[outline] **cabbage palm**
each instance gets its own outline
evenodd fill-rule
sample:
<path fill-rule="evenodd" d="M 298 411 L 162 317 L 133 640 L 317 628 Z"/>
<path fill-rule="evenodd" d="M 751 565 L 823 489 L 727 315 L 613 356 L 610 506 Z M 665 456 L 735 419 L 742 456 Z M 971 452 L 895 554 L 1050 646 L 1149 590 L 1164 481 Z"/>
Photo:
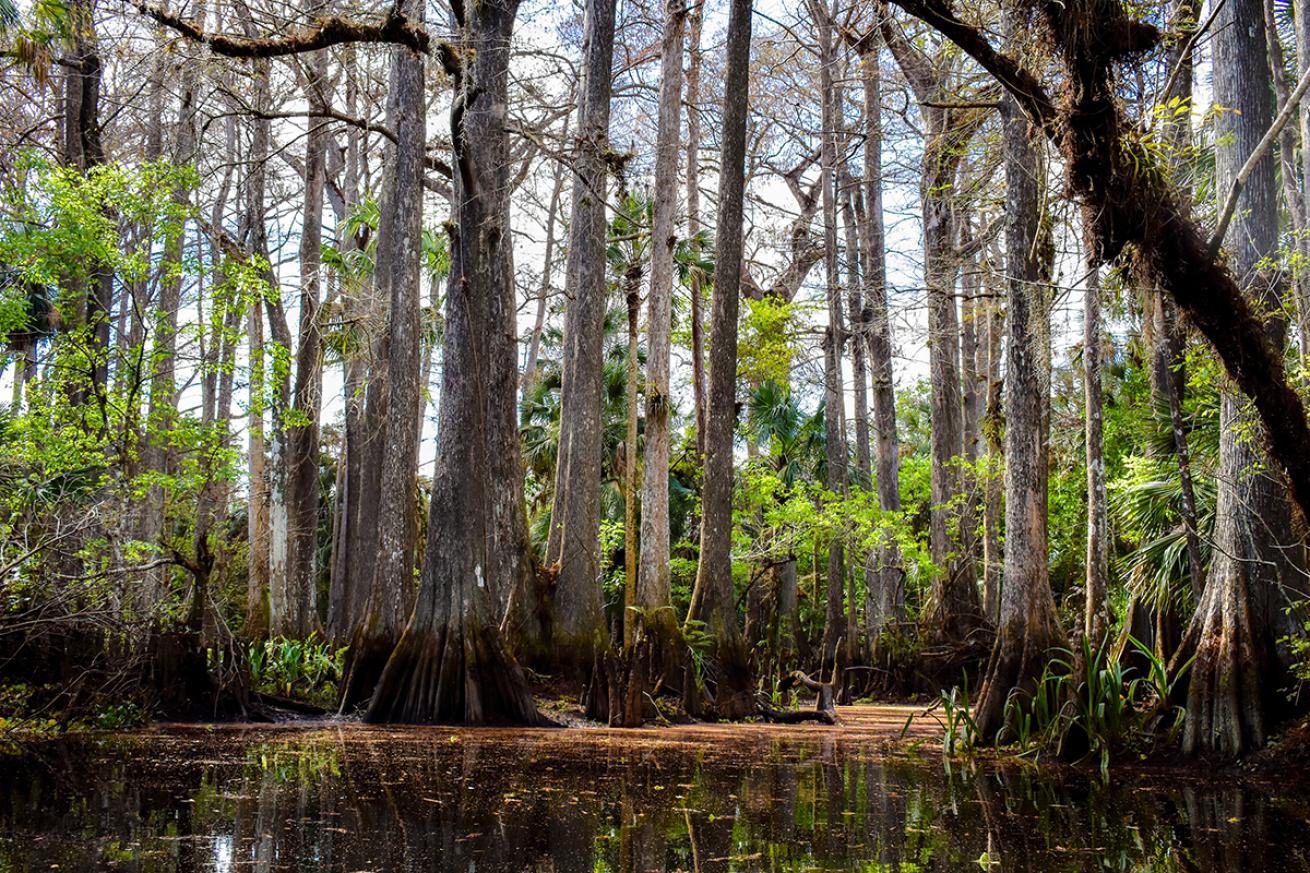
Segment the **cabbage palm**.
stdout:
<path fill-rule="evenodd" d="M 813 414 L 808 414 L 803 411 L 788 386 L 768 380 L 752 391 L 749 401 L 748 418 L 749 437 L 759 443 L 767 444 L 770 462 L 784 484 L 790 488 L 803 479 L 823 481 L 826 471 L 826 461 L 823 422 L 825 406 L 822 400 Z"/>

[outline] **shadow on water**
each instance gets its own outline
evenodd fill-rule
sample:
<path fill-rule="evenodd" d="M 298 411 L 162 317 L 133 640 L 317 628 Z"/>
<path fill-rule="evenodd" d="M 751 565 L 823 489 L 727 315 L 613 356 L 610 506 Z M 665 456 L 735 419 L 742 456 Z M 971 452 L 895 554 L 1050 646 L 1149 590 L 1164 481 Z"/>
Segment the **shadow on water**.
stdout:
<path fill-rule="evenodd" d="M 1310 796 L 1274 796 L 1258 788 L 1158 780 L 1108 786 L 1032 770 L 988 772 L 944 768 L 939 761 L 890 757 L 833 736 L 692 743 L 648 734 L 638 741 L 602 732 L 391 730 L 344 726 L 308 730 L 172 729 L 121 738 L 65 741 L 0 761 L 0 871 L 421 871 L 718 871 L 741 870 L 977 871 L 1310 871 Z"/>

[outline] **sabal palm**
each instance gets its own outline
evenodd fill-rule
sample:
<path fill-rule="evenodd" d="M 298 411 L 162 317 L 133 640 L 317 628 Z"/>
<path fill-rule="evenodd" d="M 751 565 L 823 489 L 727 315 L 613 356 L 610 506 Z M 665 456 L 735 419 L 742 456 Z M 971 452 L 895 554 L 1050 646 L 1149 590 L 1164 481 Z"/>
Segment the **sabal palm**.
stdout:
<path fill-rule="evenodd" d="M 788 386 L 768 380 L 751 392 L 748 413 L 749 436 L 758 443 L 768 445 L 770 463 L 788 488 L 805 479 L 823 482 L 826 474 L 826 457 L 824 437 L 824 402 L 820 402 L 812 414 L 805 413 Z"/>

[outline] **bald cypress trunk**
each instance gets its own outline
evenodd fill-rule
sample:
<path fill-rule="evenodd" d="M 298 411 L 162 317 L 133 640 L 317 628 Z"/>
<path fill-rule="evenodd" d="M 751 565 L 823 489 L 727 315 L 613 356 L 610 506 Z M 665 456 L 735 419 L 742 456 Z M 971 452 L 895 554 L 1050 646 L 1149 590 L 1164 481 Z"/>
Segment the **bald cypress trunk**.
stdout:
<path fill-rule="evenodd" d="M 881 155 L 882 136 L 880 49 L 880 33 L 874 28 L 860 58 L 864 105 L 863 211 L 860 242 L 864 261 L 864 319 L 871 377 L 874 439 L 876 447 L 876 485 L 880 509 L 884 512 L 900 512 L 899 469 L 899 447 L 896 424 L 892 336 L 886 278 Z M 878 576 L 873 589 L 866 596 L 866 632 L 870 639 L 889 621 L 904 620 L 904 576 L 896 544 L 888 542 L 878 550 Z"/>
<path fill-rule="evenodd" d="M 983 525 L 983 562 L 984 568 L 983 603 L 984 615 L 994 623 L 999 615 L 1000 597 L 1003 586 L 1003 556 L 1001 544 L 1003 480 L 998 474 L 1004 463 L 1004 426 L 1002 360 L 1006 318 L 1000 302 L 995 295 L 986 303 L 986 383 L 985 408 L 982 428 L 987 452 L 987 475 L 984 486 Z M 992 294 L 999 294 L 997 288 L 990 288 Z"/>
<path fill-rule="evenodd" d="M 733 471 L 733 434 L 736 417 L 736 358 L 743 247 L 743 205 L 752 8 L 752 0 L 731 0 L 725 59 L 725 95 L 729 95 L 723 109 L 718 212 L 716 227 L 716 278 L 713 291 L 700 559 L 688 618 L 704 622 L 713 639 L 718 682 L 715 691 L 715 710 L 721 718 L 741 717 L 752 711 L 750 669 L 736 610 L 731 555 Z"/>
<path fill-rule="evenodd" d="M 837 99 L 833 79 L 836 57 L 829 11 L 822 0 L 810 0 L 811 13 L 818 33 L 819 73 L 822 124 L 820 152 L 826 301 L 828 320 L 824 336 L 824 422 L 827 475 L 826 488 L 840 500 L 847 491 L 847 444 L 845 430 L 845 408 L 841 363 L 845 341 L 837 242 Z M 828 544 L 826 615 L 821 651 L 821 663 L 838 661 L 838 642 L 846 638 L 845 602 L 846 562 L 842 540 L 834 537 Z"/>
<path fill-rule="evenodd" d="M 451 121 L 455 168 L 455 208 L 439 420 L 439 442 L 420 592 L 413 614 L 378 683 L 366 717 L 372 722 L 536 722 L 540 720 L 523 674 L 500 635 L 498 591 L 506 591 L 528 563 L 518 439 L 512 416 L 518 378 L 512 319 L 514 291 L 508 197 L 503 181 L 508 160 L 507 87 L 511 34 L 518 7 L 517 0 L 488 0 L 468 7 L 456 24 L 461 51 Z M 517 493 L 517 507 L 505 495 Z"/>
<path fill-rule="evenodd" d="M 975 629 L 985 624 L 972 565 L 967 559 L 958 501 L 962 486 L 959 466 L 964 450 L 959 358 L 959 320 L 955 296 L 957 267 L 955 254 L 956 226 L 952 202 L 962 154 L 983 116 L 978 109 L 943 108 L 948 81 L 939 59 L 929 59 L 908 44 L 903 34 L 887 18 L 882 21 L 882 35 L 919 101 L 925 139 L 920 179 L 920 196 L 923 224 L 924 276 L 927 289 L 931 430 L 931 503 L 929 529 L 930 549 L 936 572 L 924 621 L 932 636 L 953 644 L 967 640 Z"/>
<path fill-rule="evenodd" d="M 699 184 L 701 129 L 699 113 L 700 103 L 701 37 L 703 24 L 702 5 L 694 4 L 689 11 L 688 36 L 688 66 L 686 78 L 687 131 L 686 138 L 686 191 L 687 235 L 691 238 L 701 231 Z M 693 402 L 695 410 L 697 456 L 703 458 L 706 450 L 705 445 L 708 388 L 706 382 L 703 301 L 703 290 L 700 276 L 694 272 L 690 280 Z"/>
<path fill-rule="evenodd" d="M 1303 97 L 1299 119 L 1301 171 L 1300 199 L 1303 212 L 1302 221 L 1303 227 L 1310 227 L 1310 148 L 1305 148 L 1310 141 L 1310 97 Z M 1310 10 L 1303 4 L 1293 4 L 1293 10 L 1297 41 L 1296 55 L 1298 74 L 1303 76 L 1310 67 Z M 1304 362 L 1310 359 L 1310 272 L 1298 284 L 1298 310 L 1301 317 L 1298 327 L 1301 354 Z"/>
<path fill-rule="evenodd" d="M 1100 317 L 1100 294 L 1099 267 L 1092 264 L 1092 273 L 1084 292 L 1084 366 L 1085 426 L 1087 485 L 1087 543 L 1086 547 L 1084 632 L 1094 645 L 1100 646 L 1112 626 L 1108 597 L 1109 567 L 1109 537 L 1104 448 L 1101 356 L 1103 340 Z"/>
<path fill-rule="evenodd" d="M 388 95 L 389 123 L 398 134 L 379 217 L 377 263 L 377 294 L 389 302 L 387 382 L 389 388 L 388 411 L 383 432 L 379 514 L 375 520 L 379 545 L 363 614 L 355 628 L 348 655 L 348 667 L 341 705 L 345 710 L 368 698 L 402 631 L 413 601 L 417 540 L 416 482 L 425 371 L 421 366 L 421 330 L 422 182 L 426 137 L 423 57 L 404 46 L 392 47 L 392 65 Z M 405 11 L 413 21 L 423 21 L 423 4 L 414 2 Z"/>
<path fill-rule="evenodd" d="M 248 573 L 245 631 L 247 638 L 259 639 L 269 632 L 271 532 L 271 473 L 265 429 L 266 393 L 273 362 L 265 345 L 264 310 L 255 303 L 248 314 L 250 358 L 249 466 Z M 246 250 L 267 264 L 269 259 L 264 210 L 271 122 L 264 117 L 250 120 L 251 130 L 244 193 L 245 211 L 240 228 L 241 243 Z M 268 111 L 270 62 L 261 60 L 253 63 L 253 103 L 255 110 Z M 276 278 L 267 270 L 262 277 L 270 288 L 276 288 Z M 249 28 L 249 20 L 243 14 L 242 25 Z"/>
<path fill-rule="evenodd" d="M 1222 393 L 1220 451 L 1214 551 L 1205 590 L 1174 662 L 1195 655 L 1188 684 L 1183 746 L 1185 753 L 1234 757 L 1264 746 L 1275 689 L 1281 686 L 1276 640 L 1286 632 L 1284 584 L 1296 585 L 1296 566 L 1303 562 L 1302 547 L 1293 534 L 1286 484 L 1266 458 L 1261 424 L 1244 399 L 1230 385 Z M 1216 119 L 1216 189 L 1223 195 L 1272 120 L 1265 37 L 1262 28 L 1247 25 L 1261 17 L 1261 0 L 1238 0 L 1219 9 L 1214 40 L 1214 99 L 1233 110 Z M 1234 274 L 1246 280 L 1246 293 L 1267 312 L 1278 313 L 1279 289 L 1263 265 L 1277 244 L 1278 203 L 1272 156 L 1266 156 L 1243 187 L 1228 240 Z M 1279 315 L 1267 316 L 1264 329 L 1276 349 L 1286 342 L 1286 323 Z"/>
<path fill-rule="evenodd" d="M 1039 186 L 1043 166 L 1032 143 L 1029 122 L 1012 100 L 1005 103 L 1004 148 L 1006 179 L 1006 261 L 1010 284 L 1007 316 L 1009 339 L 1006 362 L 1006 474 L 1004 586 L 1001 596 L 996 638 L 975 711 L 978 732 L 988 740 L 995 740 L 1006 725 L 1006 705 L 1015 691 L 1031 696 L 1054 648 L 1065 644 L 1049 582 L 1047 530 L 1049 345 L 1049 239 L 1043 239 Z"/>
<path fill-rule="evenodd" d="M 641 507 L 640 561 L 636 587 L 637 636 L 651 638 L 656 663 L 669 663 L 677 630 L 671 595 L 669 512 L 670 416 L 671 407 L 670 370 L 677 178 L 681 106 L 683 33 L 687 10 L 684 0 L 666 0 L 661 48 L 662 55 L 655 174 L 647 348 L 646 417 Z"/>
<path fill-rule="evenodd" d="M 320 499 L 319 472 L 319 421 L 321 404 L 323 355 L 320 310 L 322 299 L 321 256 L 327 138 L 325 122 L 311 118 L 308 129 L 303 177 L 304 199 L 300 246 L 300 291 L 298 325 L 294 349 L 295 373 L 292 395 L 295 415 L 283 420 L 281 439 L 285 439 L 285 489 L 287 558 L 285 584 L 273 588 L 285 599 L 273 612 L 273 633 L 301 639 L 320 629 L 317 592 L 317 534 Z M 304 88 L 309 105 L 320 110 L 328 104 L 326 52 L 306 56 Z"/>
<path fill-rule="evenodd" d="M 584 70 L 578 105 L 578 130 L 573 159 L 572 216 L 570 226 L 566 280 L 567 303 L 560 391 L 560 431 L 551 522 L 545 561 L 556 573 L 550 637 L 533 656 L 571 673 L 582 674 L 591 668 L 594 651 L 606 642 L 601 581 L 599 530 L 602 453 L 603 325 L 608 294 L 606 246 L 608 225 L 606 200 L 612 58 L 615 23 L 615 0 L 587 0 L 584 27 Z"/>
<path fill-rule="evenodd" d="M 180 231 L 164 241 L 157 299 L 151 304 L 152 318 L 151 379 L 145 443 L 141 460 L 146 468 L 163 476 L 173 475 L 177 469 L 177 453 L 171 439 L 178 415 L 179 390 L 177 384 L 177 337 L 182 296 L 182 261 L 184 256 L 185 232 Z M 178 79 L 179 101 L 171 160 L 178 165 L 187 165 L 195 159 L 196 137 L 196 72 L 193 64 L 184 63 Z M 164 536 L 167 507 L 167 491 L 161 484 L 151 484 L 146 493 L 140 537 L 147 542 L 159 542 Z M 167 594 L 170 571 L 165 567 L 149 572 L 146 599 L 155 605 Z M 190 202 L 191 190 L 180 184 L 173 192 L 174 204 L 185 209 Z"/>

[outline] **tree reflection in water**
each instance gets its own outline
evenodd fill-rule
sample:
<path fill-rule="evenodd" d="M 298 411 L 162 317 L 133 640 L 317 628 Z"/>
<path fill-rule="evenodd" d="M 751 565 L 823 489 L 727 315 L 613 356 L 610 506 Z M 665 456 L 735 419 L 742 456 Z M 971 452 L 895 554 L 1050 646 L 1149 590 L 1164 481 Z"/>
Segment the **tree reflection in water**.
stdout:
<path fill-rule="evenodd" d="M 0 871 L 128 871 L 475 871 L 728 871 L 733 870 L 1000 871 L 1309 871 L 1310 807 L 1306 797 L 1271 796 L 1255 787 L 1133 777 L 1129 789 L 1031 768 L 991 771 L 881 754 L 828 733 L 817 741 L 745 739 L 736 743 L 689 743 L 675 733 L 632 736 L 599 731 L 391 730 L 348 726 L 308 730 L 175 729 L 116 739 L 66 740 L 0 759 Z"/>

